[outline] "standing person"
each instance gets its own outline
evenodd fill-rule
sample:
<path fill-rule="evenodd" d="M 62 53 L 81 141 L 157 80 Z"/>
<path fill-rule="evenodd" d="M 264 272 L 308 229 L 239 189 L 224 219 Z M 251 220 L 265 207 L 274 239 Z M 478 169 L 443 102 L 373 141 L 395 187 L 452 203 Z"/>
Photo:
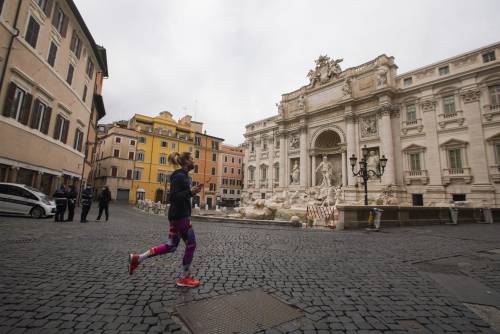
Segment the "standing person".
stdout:
<path fill-rule="evenodd" d="M 64 222 L 64 215 L 66 210 L 67 204 L 67 194 L 65 190 L 64 185 L 61 185 L 56 191 L 53 195 L 53 197 L 55 200 L 56 208 L 55 221 L 58 222 Z"/>
<path fill-rule="evenodd" d="M 68 221 L 72 222 L 74 217 L 74 212 L 76 204 L 77 193 L 76 189 L 74 185 L 70 185 L 72 186 L 69 186 L 69 191 L 68 189 L 67 194 L 68 204 L 67 202 L 68 210 L 68 217 L 66 221 Z"/>
<path fill-rule="evenodd" d="M 83 190 L 81 198 L 82 212 L 81 211 L 80 223 L 84 223 L 88 222 L 86 218 L 89 211 L 91 207 L 93 196 L 92 189 L 91 187 L 87 185 L 87 187 Z"/>
<path fill-rule="evenodd" d="M 98 195 L 99 208 L 99 212 L 96 221 L 99 221 L 102 215 L 103 211 L 105 212 L 105 220 L 108 221 L 109 217 L 109 203 L 111 200 L 111 194 L 107 186 L 104 186 L 99 196 Z"/>
<path fill-rule="evenodd" d="M 185 242 L 186 246 L 183 261 L 183 276 L 175 281 L 178 286 L 195 287 L 200 284 L 199 280 L 193 279 L 190 273 L 190 267 L 196 246 L 195 234 L 190 222 L 191 210 L 190 198 L 201 190 L 202 184 L 197 186 L 191 187 L 191 182 L 188 174 L 194 167 L 194 163 L 191 155 L 188 151 L 181 154 L 174 152 L 169 155 L 169 162 L 180 167 L 170 176 L 170 205 L 168 213 L 168 218 L 170 226 L 168 239 L 165 243 L 154 246 L 142 254 L 129 254 L 129 274 L 131 275 L 141 262 L 150 257 L 173 252 L 176 250 L 181 238 Z"/>

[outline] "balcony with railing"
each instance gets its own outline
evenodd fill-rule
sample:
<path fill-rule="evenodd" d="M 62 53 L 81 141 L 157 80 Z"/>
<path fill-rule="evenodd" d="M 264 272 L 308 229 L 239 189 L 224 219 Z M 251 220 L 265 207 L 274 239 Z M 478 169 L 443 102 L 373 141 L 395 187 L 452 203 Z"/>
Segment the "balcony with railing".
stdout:
<path fill-rule="evenodd" d="M 438 114 L 438 123 L 440 128 L 443 129 L 448 125 L 446 124 L 452 124 L 456 123 L 458 126 L 462 126 L 465 120 L 462 110 L 454 110 L 456 111 L 452 111 Z"/>
<path fill-rule="evenodd" d="M 260 182 L 260 188 L 267 188 L 268 186 L 268 180 L 266 179 L 261 179 Z"/>
<path fill-rule="evenodd" d="M 483 108 L 483 115 L 487 122 L 488 121 L 493 121 L 495 117 L 495 119 L 500 119 L 500 104 L 498 104 L 493 105 L 485 105 Z"/>
<path fill-rule="evenodd" d="M 500 165 L 492 165 L 494 166 L 490 166 L 489 171 L 490 169 L 490 174 L 491 178 L 494 183 L 500 183 Z"/>
<path fill-rule="evenodd" d="M 403 135 L 405 135 L 415 133 L 419 133 L 423 131 L 423 125 L 422 120 L 423 119 L 419 118 L 418 119 L 410 120 L 406 120 L 402 121 L 401 131 Z"/>
<path fill-rule="evenodd" d="M 255 185 L 255 181 L 253 180 L 248 180 L 247 183 L 248 188 L 253 188 Z"/>
<path fill-rule="evenodd" d="M 467 167 L 462 167 L 464 168 L 453 168 L 443 169 L 443 184 L 446 185 L 450 184 L 452 180 L 461 180 L 465 182 L 465 183 L 469 183 L 472 181 L 472 177 L 471 168 Z"/>
<path fill-rule="evenodd" d="M 409 185 L 415 182 L 416 183 L 427 184 L 429 179 L 427 170 L 405 170 L 404 173 L 404 179 L 406 184 Z"/>

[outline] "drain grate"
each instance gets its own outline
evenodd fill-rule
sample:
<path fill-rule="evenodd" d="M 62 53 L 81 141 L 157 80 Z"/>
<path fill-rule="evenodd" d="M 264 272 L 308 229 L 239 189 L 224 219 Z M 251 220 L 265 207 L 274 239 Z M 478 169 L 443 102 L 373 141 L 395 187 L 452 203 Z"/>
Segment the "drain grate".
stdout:
<path fill-rule="evenodd" d="M 299 310 L 288 305 L 258 289 L 246 291 L 235 294 L 222 297 L 217 297 L 206 300 L 194 302 L 188 304 L 176 306 L 176 310 L 180 318 L 193 334 L 204 333 L 209 334 L 214 333 L 250 333 L 271 328 L 292 320 L 299 318 L 303 315 Z"/>

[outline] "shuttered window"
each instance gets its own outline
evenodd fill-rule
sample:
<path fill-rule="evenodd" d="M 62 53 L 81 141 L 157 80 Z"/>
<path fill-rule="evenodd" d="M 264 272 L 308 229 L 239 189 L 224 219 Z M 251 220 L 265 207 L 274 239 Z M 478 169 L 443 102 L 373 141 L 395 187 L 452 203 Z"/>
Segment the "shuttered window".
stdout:
<path fill-rule="evenodd" d="M 34 48 L 36 48 L 38 36 L 40 28 L 40 26 L 38 22 L 32 17 L 30 17 L 25 37 L 25 39 L 28 43 L 30 45 Z"/>
<path fill-rule="evenodd" d="M 68 24 L 68 18 L 60 6 L 59 3 L 56 3 L 53 19 L 52 20 L 52 24 L 61 35 L 62 37 L 66 37 L 67 30 Z"/>
<path fill-rule="evenodd" d="M 30 122 L 30 127 L 34 129 L 39 130 L 41 131 L 44 123 L 43 122 L 46 117 L 46 115 L 48 107 L 38 99 L 36 99 L 34 103 L 33 108 L 31 115 Z"/>
<path fill-rule="evenodd" d="M 80 152 L 82 151 L 83 141 L 83 133 L 80 129 L 76 129 L 75 134 L 74 143 L 73 148 L 79 151 Z"/>
<path fill-rule="evenodd" d="M 497 106 L 500 105 L 500 85 L 490 86 L 489 89 L 490 101 L 491 105 Z"/>
<path fill-rule="evenodd" d="M 69 126 L 69 120 L 66 119 L 59 114 L 58 114 L 56 118 L 56 124 L 54 130 L 54 139 L 59 140 L 64 143 L 68 142 L 67 141 L 67 137 Z"/>
<path fill-rule="evenodd" d="M 52 41 L 50 44 L 50 45 L 48 57 L 47 62 L 48 62 L 50 66 L 54 67 L 57 53 L 58 48 L 57 47 Z"/>
<path fill-rule="evenodd" d="M 71 64 L 69 64 L 68 69 L 67 78 L 66 80 L 69 85 L 73 84 L 72 83 L 74 71 L 74 66 Z"/>

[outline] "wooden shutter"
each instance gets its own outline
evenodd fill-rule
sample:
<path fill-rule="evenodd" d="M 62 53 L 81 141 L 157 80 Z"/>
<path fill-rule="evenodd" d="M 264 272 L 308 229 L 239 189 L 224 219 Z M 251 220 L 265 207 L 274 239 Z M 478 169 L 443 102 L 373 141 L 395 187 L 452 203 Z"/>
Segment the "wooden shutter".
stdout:
<path fill-rule="evenodd" d="M 45 6 L 44 11 L 48 18 L 49 17 L 50 17 L 53 5 L 53 0 L 47 0 Z"/>
<path fill-rule="evenodd" d="M 78 133 L 79 130 L 77 128 L 75 131 L 74 139 L 73 148 L 76 149 L 77 149 Z"/>
<path fill-rule="evenodd" d="M 82 152 L 80 151 L 82 151 L 83 139 L 84 136 L 82 131 L 78 131 L 80 139 L 79 138 L 78 149 L 77 147 L 78 151 Z"/>
<path fill-rule="evenodd" d="M 62 29 L 61 33 L 62 37 L 66 37 L 67 32 L 68 24 L 69 19 L 67 15 L 64 14 L 63 18 Z"/>
<path fill-rule="evenodd" d="M 11 110 L 16 88 L 17 87 L 14 82 L 10 82 L 7 91 L 6 99 L 4 105 L 3 116 L 7 117 L 11 117 Z"/>
<path fill-rule="evenodd" d="M 63 123 L 63 129 L 62 138 L 62 142 L 66 144 L 67 140 L 68 133 L 69 127 L 69 120 L 65 120 L 64 118 Z"/>
<path fill-rule="evenodd" d="M 59 5 L 56 1 L 53 13 L 52 24 L 54 26 L 56 26 L 57 20 L 57 15 L 59 7 Z"/>
<path fill-rule="evenodd" d="M 31 94 L 26 93 L 23 100 L 19 117 L 19 122 L 24 125 L 27 125 L 29 121 L 30 112 L 31 108 L 32 96 Z"/>
<path fill-rule="evenodd" d="M 42 121 L 41 129 L 40 129 L 42 133 L 47 134 L 48 134 L 48 132 L 51 116 L 52 108 L 48 107 L 45 110 Z"/>
<path fill-rule="evenodd" d="M 59 115 L 57 115 L 56 120 L 56 124 L 54 130 L 53 138 L 55 139 L 59 139 L 59 135 L 63 121 L 62 117 Z"/>
<path fill-rule="evenodd" d="M 75 50 L 75 42 L 76 34 L 76 30 L 73 30 L 70 44 L 70 50 L 76 53 Z"/>
<path fill-rule="evenodd" d="M 40 117 L 41 116 L 39 112 L 39 106 L 40 102 L 39 99 L 35 99 L 33 106 L 33 109 L 31 113 L 30 125 L 29 126 L 34 129 L 36 128 Z"/>

